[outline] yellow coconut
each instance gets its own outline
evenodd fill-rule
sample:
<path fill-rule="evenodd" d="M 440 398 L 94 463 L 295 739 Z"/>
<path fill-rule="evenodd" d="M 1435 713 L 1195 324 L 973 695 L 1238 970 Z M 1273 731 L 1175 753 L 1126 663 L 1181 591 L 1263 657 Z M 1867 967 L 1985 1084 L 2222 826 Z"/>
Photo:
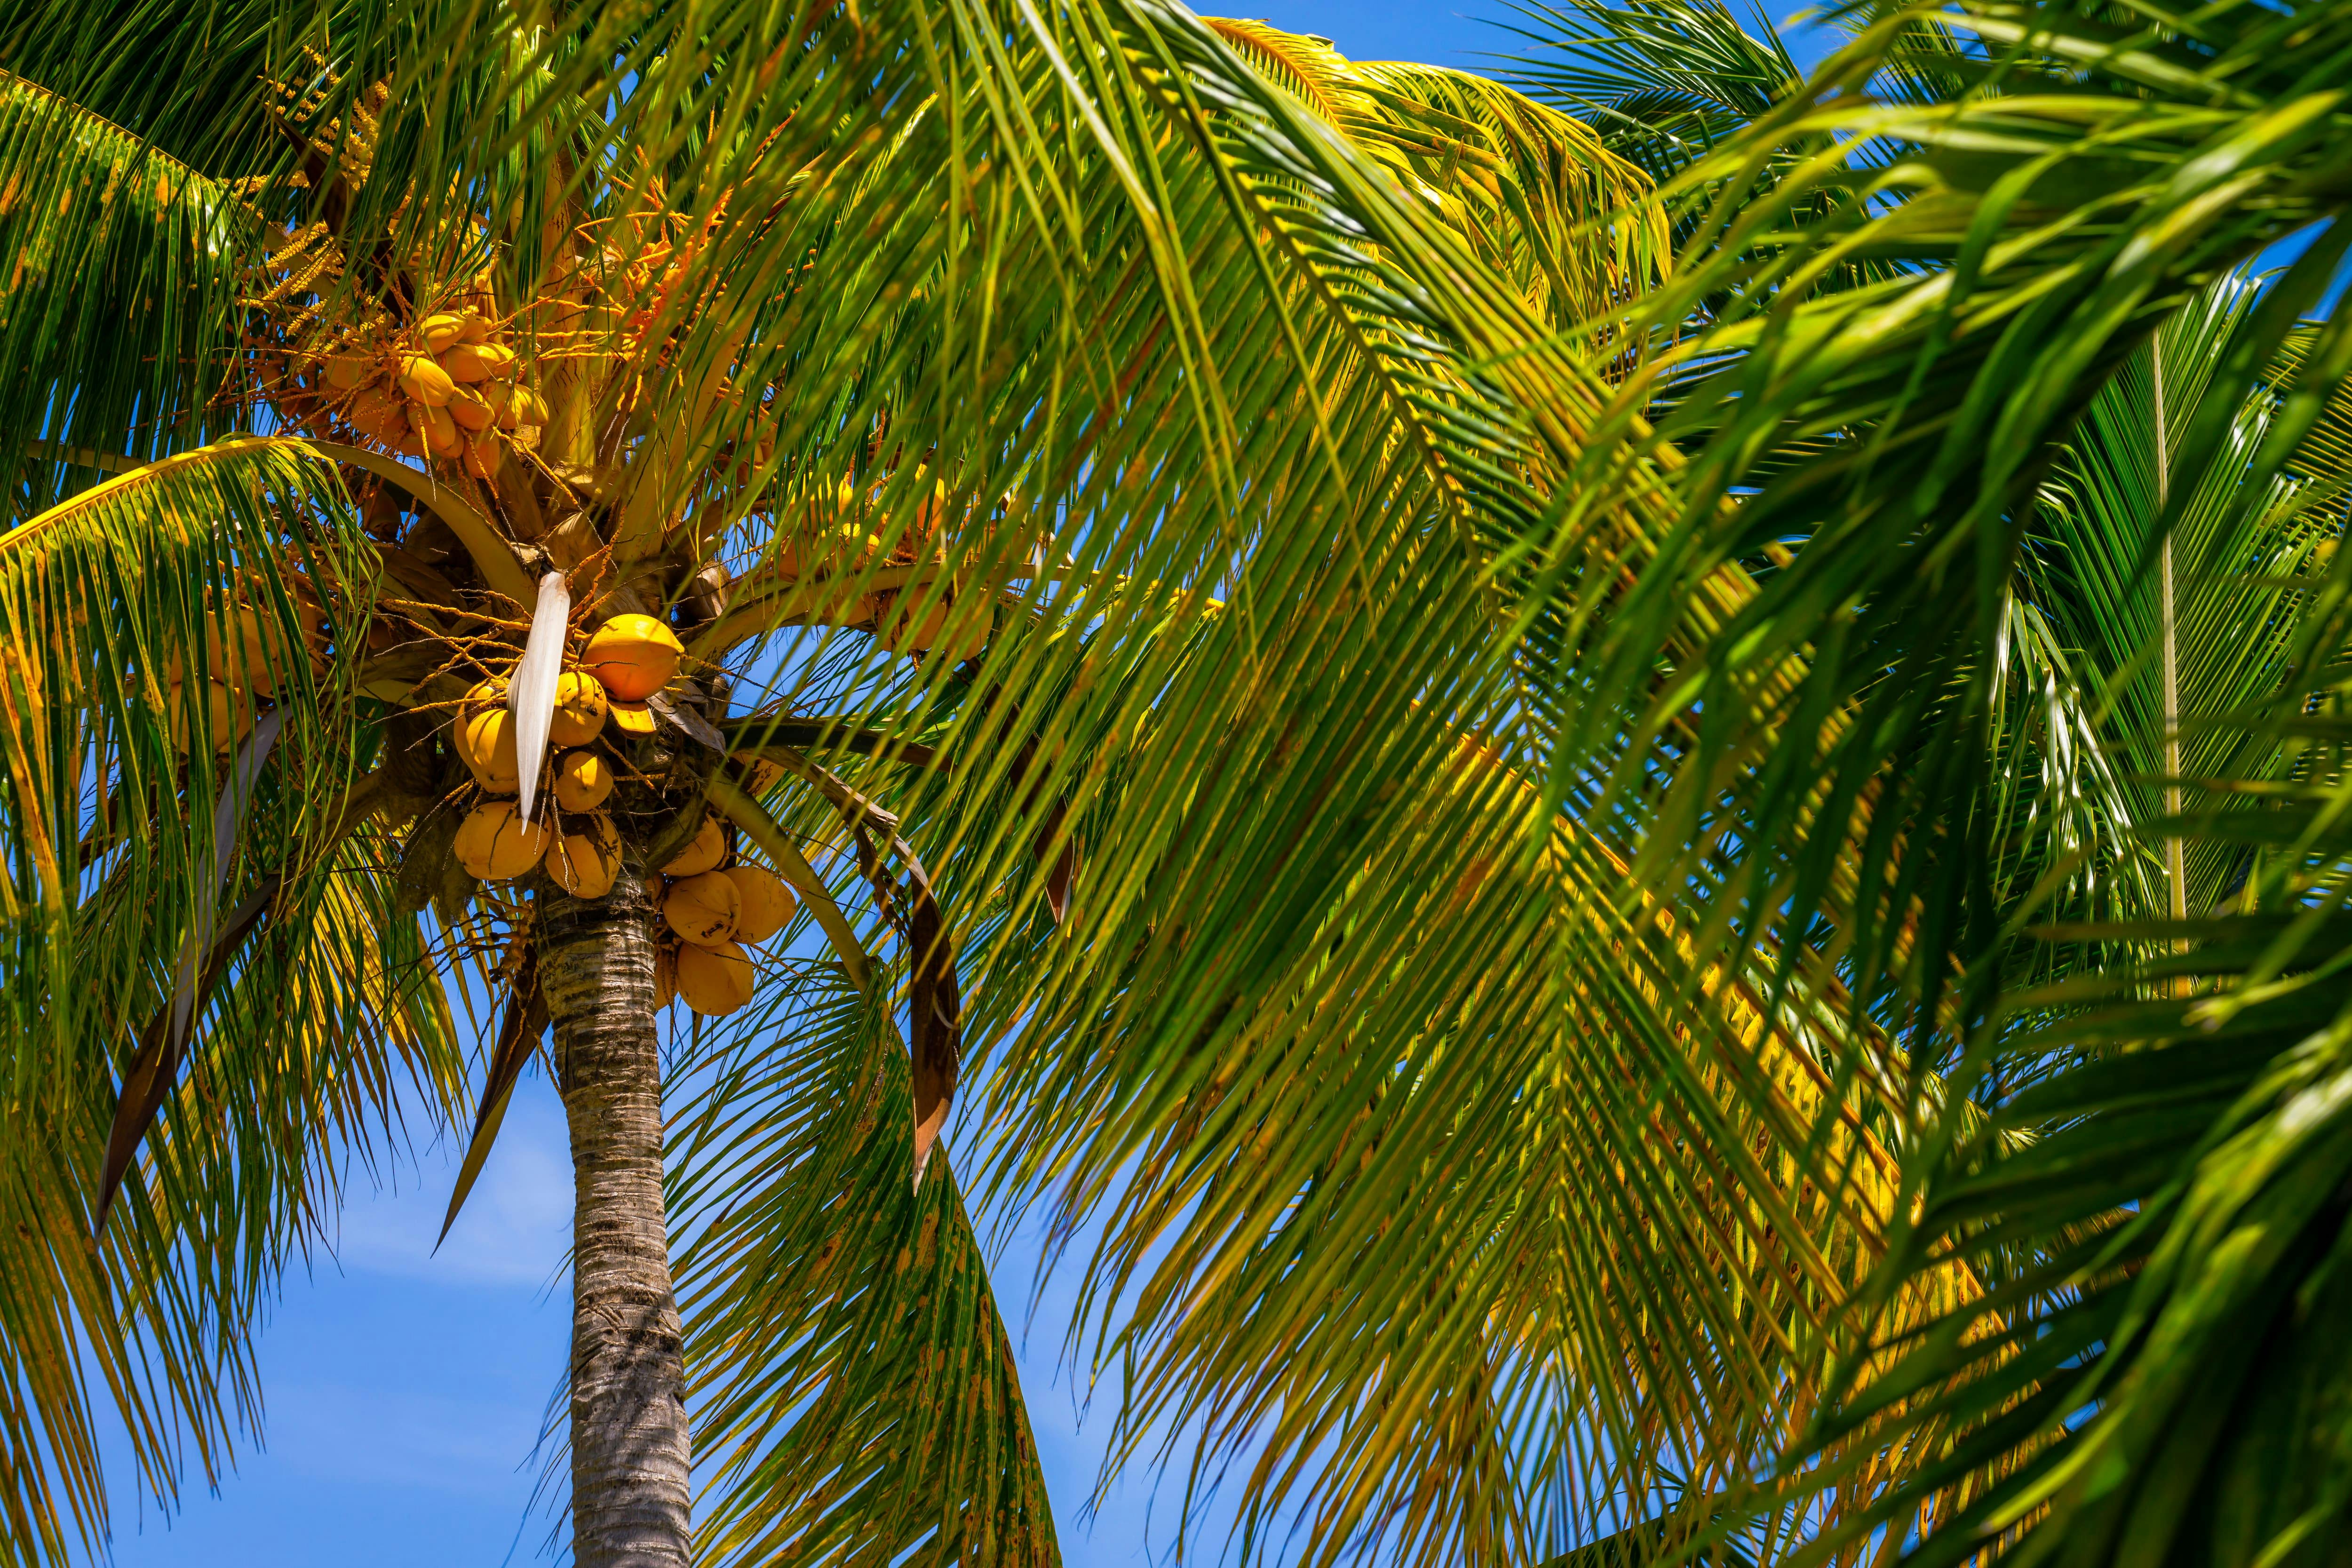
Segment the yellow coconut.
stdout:
<path fill-rule="evenodd" d="M 663 688 L 675 675 L 684 648 L 668 626 L 654 616 L 625 613 L 610 618 L 589 640 L 583 661 L 612 697 L 626 701 L 643 701 Z"/>
<path fill-rule="evenodd" d="M 740 1009 L 751 1001 L 755 975 L 749 955 L 740 946 L 730 942 L 711 949 L 690 945 L 679 948 L 676 960 L 677 991 L 693 1011 L 707 1016 L 725 1016 Z"/>
<path fill-rule="evenodd" d="M 685 942 L 705 946 L 728 942 L 734 936 L 740 910 L 740 898 L 735 883 L 722 871 L 709 871 L 682 879 L 668 889 L 662 906 L 666 924 Z"/>
<path fill-rule="evenodd" d="M 726 842 L 719 822 L 715 817 L 706 816 L 694 839 L 671 861 L 661 869 L 671 878 L 693 877 L 715 869 L 726 857 Z"/>
<path fill-rule="evenodd" d="M 461 715 L 470 717 L 495 708 L 503 709 L 508 704 L 509 684 L 504 679 L 494 677 L 477 683 L 468 689 L 463 700 Z"/>
<path fill-rule="evenodd" d="M 407 419 L 422 448 L 438 458 L 446 458 L 457 456 L 462 450 L 462 436 L 446 407 L 432 406 L 418 402 L 408 405 Z"/>
<path fill-rule="evenodd" d="M 651 736 L 656 731 L 656 721 L 649 706 L 643 702 L 626 702 L 614 700 L 608 702 L 608 717 L 614 728 L 624 734 L 637 736 Z"/>
<path fill-rule="evenodd" d="M 549 731 L 550 743 L 560 748 L 584 746 L 594 741 L 604 729 L 608 707 L 605 690 L 594 678 L 581 671 L 567 671 L 560 675 Z"/>
<path fill-rule="evenodd" d="M 202 700 L 205 703 L 205 719 L 214 751 L 224 753 L 239 745 L 253 725 L 251 700 L 242 691 L 217 680 L 206 680 Z M 186 687 L 175 681 L 166 695 L 166 727 L 174 749 L 184 753 L 193 745 L 192 729 L 194 704 L 200 699 Z"/>
<path fill-rule="evenodd" d="M 568 813 L 591 812 L 602 806 L 611 795 L 614 782 L 613 773 L 602 757 L 592 752 L 575 750 L 560 756 L 556 763 L 553 791 L 559 808 Z"/>
<path fill-rule="evenodd" d="M 450 348 L 441 358 L 441 365 L 454 381 L 469 383 L 505 379 L 512 374 L 516 360 L 515 351 L 502 346 L 486 343 L 459 343 Z"/>
<path fill-rule="evenodd" d="M 478 479 L 488 480 L 495 477 L 501 459 L 501 453 L 494 431 L 464 433 L 458 455 L 461 465 L 466 472 Z"/>
<path fill-rule="evenodd" d="M 447 405 L 450 416 L 465 431 L 480 432 L 490 428 L 496 424 L 497 411 L 489 400 L 469 386 L 460 385 L 455 389 Z"/>
<path fill-rule="evenodd" d="M 796 900 L 782 879 L 763 867 L 740 863 L 712 874 L 726 878 L 736 886 L 740 906 L 734 933 L 735 940 L 754 945 L 765 942 L 789 922 L 796 908 Z"/>
<path fill-rule="evenodd" d="M 547 864 L 551 877 L 566 891 L 579 898 L 594 899 L 604 897 L 613 887 L 622 861 L 619 835 L 609 816 L 595 813 L 588 817 L 586 828 L 565 834 L 548 853 Z"/>
<path fill-rule="evenodd" d="M 417 324 L 417 332 L 428 352 L 437 354 L 459 342 L 464 334 L 465 321 L 457 314 L 439 313 L 425 317 Z"/>
<path fill-rule="evenodd" d="M 328 356 L 324 365 L 324 380 L 327 385 L 338 391 L 349 392 L 355 391 L 372 379 L 374 368 L 373 357 L 360 353 L 343 353 Z"/>
<path fill-rule="evenodd" d="M 453 848 L 460 862 L 469 874 L 479 875 L 476 868 L 486 864 L 490 845 L 500 819 L 498 814 L 484 805 L 468 811 L 461 820 L 453 842 Z"/>
<path fill-rule="evenodd" d="M 456 384 L 449 374 L 433 360 L 422 355 L 411 354 L 403 357 L 397 379 L 401 390 L 411 401 L 430 407 L 442 407 L 448 403 L 456 389 Z"/>
<path fill-rule="evenodd" d="M 380 388 L 372 386 L 360 390 L 352 398 L 344 416 L 355 430 L 365 436 L 388 445 L 402 445 L 413 437 L 401 402 Z"/>
<path fill-rule="evenodd" d="M 527 387 L 518 384 L 506 389 L 502 397 L 493 388 L 490 397 L 497 409 L 498 426 L 509 432 L 524 426 L 543 426 L 547 423 L 548 412 L 544 402 Z"/>
<path fill-rule="evenodd" d="M 482 880 L 509 880 L 525 875 L 541 861 L 554 836 L 547 820 L 526 824 L 517 816 L 514 802 L 492 799 L 475 807 L 458 837 L 457 849 L 467 871 Z"/>
<path fill-rule="evenodd" d="M 470 344 L 478 344 L 487 342 L 493 329 L 490 321 L 483 313 L 470 310 L 460 313 L 462 326 L 461 342 Z"/>
<path fill-rule="evenodd" d="M 520 774 L 516 729 L 510 713 L 502 707 L 479 711 L 463 721 L 458 731 L 458 751 L 482 788 L 493 795 L 510 795 L 519 791 Z"/>

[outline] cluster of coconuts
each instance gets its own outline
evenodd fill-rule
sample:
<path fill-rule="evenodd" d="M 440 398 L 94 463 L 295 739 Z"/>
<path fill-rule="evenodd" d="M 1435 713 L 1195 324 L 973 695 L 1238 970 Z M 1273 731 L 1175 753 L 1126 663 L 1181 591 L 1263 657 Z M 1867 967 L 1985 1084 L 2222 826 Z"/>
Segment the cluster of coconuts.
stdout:
<path fill-rule="evenodd" d="M 195 715 L 200 704 L 205 713 L 205 729 L 216 753 L 226 753 L 240 744 L 253 727 L 258 708 L 277 697 L 279 672 L 288 667 L 290 651 L 278 647 L 285 638 L 242 590 L 223 614 L 207 614 L 205 635 L 207 676 L 202 681 L 191 680 L 176 655 L 165 663 L 165 719 L 175 751 L 188 752 L 199 729 Z M 328 622 L 305 578 L 289 574 L 306 658 L 315 675 L 325 672 Z"/>
<path fill-rule="evenodd" d="M 662 931 L 656 948 L 657 1005 L 667 1006 L 675 995 L 699 1015 L 724 1016 L 748 1004 L 753 989 L 753 969 L 744 944 L 761 945 L 789 924 L 797 905 L 791 892 L 772 871 L 734 858 L 719 820 L 706 816 L 694 840 L 646 883 L 648 895 L 659 911 Z"/>
<path fill-rule="evenodd" d="M 611 618 L 588 640 L 578 667 L 561 673 L 548 731 L 555 811 L 526 822 L 516 808 L 520 782 L 517 735 L 503 681 L 486 680 L 468 692 L 457 720 L 457 748 L 478 787 L 478 797 L 460 824 L 454 848 L 467 872 L 481 881 L 513 881 L 543 866 L 551 880 L 572 896 L 595 900 L 609 894 L 622 868 L 622 837 L 604 806 L 614 786 L 614 763 L 595 746 L 609 727 L 625 735 L 649 735 L 655 727 L 646 701 L 675 676 L 683 649 L 670 628 L 652 616 L 623 615 Z M 725 865 L 730 850 L 718 821 L 706 817 L 694 841 L 648 882 L 648 891 L 676 944 L 663 942 L 661 1005 L 678 995 L 697 1013 L 720 1016 L 745 1005 L 751 994 L 752 967 L 740 942 L 763 942 L 790 922 L 795 901 L 782 881 L 765 868 L 749 864 Z"/>
<path fill-rule="evenodd" d="M 498 469 L 501 433 L 530 446 L 549 417 L 543 401 L 525 383 L 519 356 L 498 324 L 487 273 L 476 277 L 452 310 L 437 311 L 397 329 L 362 330 L 320 356 L 319 381 L 331 406 L 356 433 L 403 455 L 456 462 L 477 479 L 489 479 Z"/>

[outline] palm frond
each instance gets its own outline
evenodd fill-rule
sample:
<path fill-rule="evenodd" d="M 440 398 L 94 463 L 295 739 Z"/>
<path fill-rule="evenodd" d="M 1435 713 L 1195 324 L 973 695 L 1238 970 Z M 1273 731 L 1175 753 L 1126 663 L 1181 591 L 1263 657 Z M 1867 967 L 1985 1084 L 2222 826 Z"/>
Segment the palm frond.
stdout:
<path fill-rule="evenodd" d="M 222 1472 L 233 1431 L 257 1416 L 245 1334 L 280 1268 L 315 1229 L 321 1198 L 338 1180 L 326 1151 L 386 1110 L 395 1055 L 443 1094 L 454 1088 L 439 1001 L 415 993 L 416 953 L 366 900 L 377 866 L 348 835 L 355 735 L 346 699 L 357 656 L 313 618 L 330 607 L 346 627 L 365 616 L 375 576 L 332 471 L 283 441 L 226 441 L 132 470 L 81 491 L 0 536 L 0 617 L 7 644 L 0 803 L 11 859 L 5 886 L 12 1261 L 0 1342 L 12 1382 L 37 1395 L 9 1409 L 10 1552 L 26 1563 L 57 1560 L 70 1530 L 85 1545 L 103 1539 L 107 1508 L 95 1467 L 94 1383 L 127 1420 L 142 1481 L 168 1503 L 190 1445 L 209 1479 Z M 165 1010 L 198 879 L 222 848 L 232 875 L 223 907 L 245 901 L 256 917 L 230 925 L 185 1083 L 168 1093 L 148 1166 L 94 1249 L 89 1242 L 119 1073 Z M 287 717 L 286 740 L 263 780 L 242 846 L 211 843 L 219 762 L 263 687 Z M 184 697 L 219 684 L 225 701 Z"/>
<path fill-rule="evenodd" d="M 673 1125 L 669 1208 L 678 1236 L 677 1273 L 694 1378 L 697 1449 L 709 1479 L 698 1554 L 713 1563 L 1058 1563 L 1054 1521 L 1006 1330 L 947 1152 L 938 1153 L 914 1185 L 907 1047 L 871 995 L 835 963 L 786 960 L 764 1004 L 696 1050 Z"/>

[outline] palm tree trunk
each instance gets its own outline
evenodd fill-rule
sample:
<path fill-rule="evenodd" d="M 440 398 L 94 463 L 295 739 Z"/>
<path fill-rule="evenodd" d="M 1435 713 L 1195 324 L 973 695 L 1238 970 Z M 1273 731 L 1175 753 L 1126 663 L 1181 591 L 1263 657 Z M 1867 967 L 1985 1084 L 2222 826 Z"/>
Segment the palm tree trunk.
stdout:
<path fill-rule="evenodd" d="M 585 900 L 551 893 L 541 897 L 538 912 L 539 971 L 553 1026 L 575 1173 L 574 1306 L 571 1405 L 573 1557 L 578 1568 L 683 1568 L 688 1562 L 689 1449 L 684 1406 L 680 1321 L 672 1288 L 662 1189 L 662 1120 L 655 1010 L 654 955 L 640 869 L 632 864 L 604 900 Z"/>

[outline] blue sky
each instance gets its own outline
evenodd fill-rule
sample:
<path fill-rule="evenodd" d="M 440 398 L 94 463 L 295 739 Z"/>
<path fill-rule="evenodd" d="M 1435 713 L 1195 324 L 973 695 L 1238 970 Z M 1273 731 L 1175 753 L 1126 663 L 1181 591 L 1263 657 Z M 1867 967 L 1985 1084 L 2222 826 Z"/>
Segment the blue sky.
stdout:
<path fill-rule="evenodd" d="M 560 1271 L 570 1228 L 570 1184 L 562 1107 L 536 1070 L 520 1086 L 495 1152 L 448 1245 L 436 1257 L 431 1246 L 453 1177 L 457 1151 L 436 1144 L 386 1167 L 380 1190 L 362 1175 L 342 1216 L 337 1250 L 289 1282 L 259 1344 L 267 1406 L 266 1447 L 246 1453 L 215 1496 L 195 1484 L 170 1520 L 141 1508 L 119 1464 L 116 1562 L 123 1568 L 292 1568 L 332 1562 L 338 1568 L 540 1563 L 548 1522 L 528 1510 L 537 1476 L 530 1457 L 566 1352 L 569 1284 Z M 1089 1525 L 1080 1515 L 1094 1483 L 1111 1411 L 1082 1412 L 1085 1391 L 1057 1363 L 1069 1295 L 1050 1280 L 1023 1352 L 1023 1373 L 1070 1568 L 1135 1568 L 1165 1556 L 1174 1501 L 1154 1502 L 1149 1474 L 1129 1476 Z M 1407 58 L 1475 68 L 1479 52 L 1509 48 L 1510 37 L 1454 7 L 1409 0 L 1275 0 L 1242 10 L 1293 30 L 1323 34 L 1353 58 Z M 1038 1238 L 1015 1235 L 999 1268 L 1003 1301 L 1017 1329 L 1025 1314 Z"/>

